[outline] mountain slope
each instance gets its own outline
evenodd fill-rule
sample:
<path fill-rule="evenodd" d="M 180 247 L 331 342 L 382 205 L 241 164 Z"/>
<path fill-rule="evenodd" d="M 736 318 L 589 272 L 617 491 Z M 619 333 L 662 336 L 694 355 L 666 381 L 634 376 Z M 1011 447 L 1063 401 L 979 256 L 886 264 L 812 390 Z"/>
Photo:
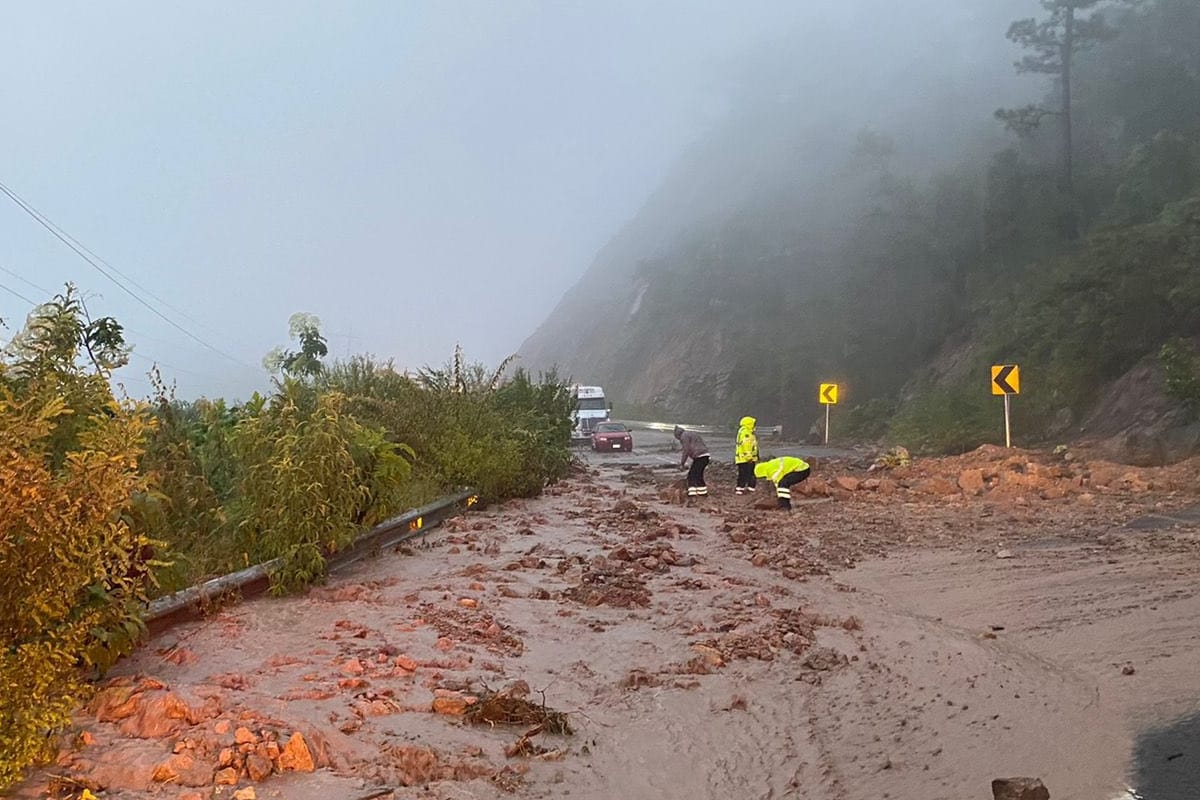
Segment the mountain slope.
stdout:
<path fill-rule="evenodd" d="M 604 384 L 621 408 L 698 421 L 728 422 L 747 413 L 803 433 L 818 415 L 816 384 L 831 380 L 843 384 L 843 429 L 865 436 L 911 436 L 934 448 L 961 447 L 982 440 L 990 397 L 976 377 L 989 363 L 1022 359 L 1033 376 L 1033 397 L 1022 398 L 1028 431 L 1051 437 L 1085 416 L 1103 388 L 1171 338 L 1199 335 L 1196 234 L 1194 203 L 1179 202 L 1200 191 L 1200 6 L 1185 0 L 1158 0 L 1114 16 L 1119 38 L 1078 59 L 1077 177 L 1071 193 L 1060 189 L 1057 131 L 1050 125 L 1006 150 L 989 115 L 1005 85 L 999 76 L 961 71 L 967 61 L 978 67 L 987 47 L 979 41 L 938 53 L 929 66 L 958 79 L 943 82 L 922 71 L 897 74 L 885 62 L 915 64 L 913 52 L 902 47 L 883 53 L 871 81 L 852 69 L 860 52 L 822 66 L 849 71 L 843 80 L 826 72 L 820 92 L 806 94 L 818 80 L 805 72 L 790 92 L 758 86 L 735 104 L 728 120 L 684 158 L 641 212 L 599 255 L 582 280 L 520 351 L 533 366 L 557 365 L 581 381 Z M 992 48 L 996 68 L 1008 69 L 1008 58 Z"/>

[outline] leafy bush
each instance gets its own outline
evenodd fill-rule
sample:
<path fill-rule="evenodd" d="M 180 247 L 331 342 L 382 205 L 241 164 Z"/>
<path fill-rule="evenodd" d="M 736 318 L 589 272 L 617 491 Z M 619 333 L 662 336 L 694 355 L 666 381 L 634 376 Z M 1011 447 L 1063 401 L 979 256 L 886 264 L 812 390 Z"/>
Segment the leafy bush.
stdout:
<path fill-rule="evenodd" d="M 154 487 L 148 498 L 155 512 L 144 516 L 143 523 L 155 539 L 163 543 L 171 565 L 157 573 L 163 591 L 175 591 L 209 577 L 227 572 L 246 558 L 229 532 L 225 502 L 229 497 L 234 466 L 226 439 L 232 431 L 232 423 L 208 413 L 215 407 L 204 402 L 193 405 L 176 402 L 156 374 L 151 372 L 158 395 L 155 402 L 156 424 L 149 435 L 142 467 Z M 205 458 L 206 444 L 218 440 L 219 458 Z"/>
<path fill-rule="evenodd" d="M 503 368 L 490 372 L 478 364 L 465 364 L 460 352 L 451 366 L 423 371 L 417 381 L 400 374 L 389 364 L 379 364 L 362 357 L 333 365 L 325 372 L 319 384 L 323 390 L 345 393 L 348 412 L 364 423 L 383 430 L 389 441 L 405 441 L 412 446 L 417 470 L 431 477 L 444 490 L 471 485 L 487 502 L 536 495 L 548 482 L 564 477 L 570 464 L 570 429 L 574 405 L 568 386 L 552 373 L 536 380 L 520 369 L 507 382 L 502 379 Z"/>
<path fill-rule="evenodd" d="M 998 399 L 985 394 L 976 387 L 955 386 L 950 388 L 927 388 L 920 393 L 919 397 L 903 407 L 890 426 L 888 439 L 915 452 L 938 453 L 964 452 L 987 442 L 1003 442 L 1002 412 Z"/>
<path fill-rule="evenodd" d="M 49 754 L 52 734 L 69 722 L 71 708 L 84 691 L 85 670 L 105 670 L 118 656 L 131 649 L 142 630 L 138 612 L 154 563 L 146 560 L 154 544 L 139 532 L 139 502 L 149 487 L 138 466 L 151 421 L 139 406 L 114 402 L 106 380 L 105 362 L 93 352 L 90 370 L 80 365 L 91 323 L 84 323 L 79 303 L 70 291 L 34 311 L 27 326 L 6 350 L 0 365 L 0 564 L 4 565 L 5 579 L 0 585 L 0 788 L 16 780 L 24 767 Z"/>
<path fill-rule="evenodd" d="M 1176 339 L 1162 346 L 1159 354 L 1160 362 L 1163 366 L 1167 391 L 1168 395 L 1182 403 L 1194 417 L 1200 410 L 1200 356 L 1187 340 Z"/>
<path fill-rule="evenodd" d="M 144 600 L 161 575 L 170 589 L 256 562 L 284 559 L 273 581 L 276 591 L 301 586 L 323 576 L 327 556 L 349 544 L 360 530 L 455 486 L 472 485 L 491 501 L 536 494 L 570 467 L 569 437 L 573 404 L 567 387 L 552 375 L 536 381 L 520 370 L 507 382 L 479 365 L 463 365 L 460 353 L 448 369 L 427 371 L 419 382 L 363 357 L 327 369 L 320 361 L 320 334 L 314 322 L 301 332 L 302 356 L 291 359 L 273 394 L 230 408 L 220 401 L 178 402 L 154 373 L 158 393 L 152 408 L 114 401 L 108 379 L 127 354 L 119 325 L 109 317 L 91 321 L 71 288 L 35 311 L 0 357 L 0 558 L 8 577 L 0 591 L 0 788 L 17 779 L 22 768 L 49 754 L 52 738 L 86 690 L 87 671 L 102 671 L 137 642 Z"/>
<path fill-rule="evenodd" d="M 882 398 L 876 398 L 855 406 L 839 414 L 836 425 L 838 431 L 837 435 L 839 440 L 866 442 L 878 441 L 886 435 L 891 418 L 895 411 L 895 403 Z"/>
<path fill-rule="evenodd" d="M 285 561 L 273 580 L 277 590 L 304 585 L 324 574 L 326 556 L 348 546 L 363 525 L 370 525 L 398 511 L 396 488 L 408 477 L 410 466 L 401 454 L 409 451 L 387 442 L 379 432 L 365 427 L 344 412 L 344 398 L 338 393 L 319 394 L 311 411 L 304 408 L 305 387 L 286 379 L 279 392 L 237 426 L 233 438 L 242 476 L 237 499 L 237 526 L 246 550 L 256 562 L 281 557 Z"/>

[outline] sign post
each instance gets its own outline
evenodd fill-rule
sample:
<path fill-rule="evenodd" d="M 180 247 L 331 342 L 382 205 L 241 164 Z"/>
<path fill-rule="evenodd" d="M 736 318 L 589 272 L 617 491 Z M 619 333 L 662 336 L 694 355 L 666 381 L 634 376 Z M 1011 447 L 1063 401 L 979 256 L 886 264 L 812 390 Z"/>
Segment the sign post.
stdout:
<path fill-rule="evenodd" d="M 991 390 L 993 395 L 1002 395 L 1004 399 L 1005 443 L 1006 448 L 1011 448 L 1010 396 L 1020 394 L 1020 374 L 1018 365 L 992 365 L 991 370 Z"/>
<path fill-rule="evenodd" d="M 825 406 L 825 436 L 824 440 L 825 444 L 829 444 L 830 424 L 830 406 L 838 404 L 839 385 L 834 383 L 820 383 L 819 402 Z"/>

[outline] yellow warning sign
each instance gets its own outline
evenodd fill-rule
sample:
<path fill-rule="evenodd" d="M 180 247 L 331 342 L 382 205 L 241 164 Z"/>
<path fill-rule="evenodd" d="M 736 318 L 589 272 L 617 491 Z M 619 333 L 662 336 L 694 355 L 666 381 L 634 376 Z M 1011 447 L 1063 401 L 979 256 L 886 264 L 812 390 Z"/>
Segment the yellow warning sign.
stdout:
<path fill-rule="evenodd" d="M 993 395 L 1020 394 L 1019 369 L 1018 365 L 993 365 L 991 369 L 991 389 Z"/>
<path fill-rule="evenodd" d="M 820 385 L 819 398 L 820 404 L 833 405 L 838 403 L 838 396 L 839 388 L 838 384 L 832 383 L 824 383 Z"/>

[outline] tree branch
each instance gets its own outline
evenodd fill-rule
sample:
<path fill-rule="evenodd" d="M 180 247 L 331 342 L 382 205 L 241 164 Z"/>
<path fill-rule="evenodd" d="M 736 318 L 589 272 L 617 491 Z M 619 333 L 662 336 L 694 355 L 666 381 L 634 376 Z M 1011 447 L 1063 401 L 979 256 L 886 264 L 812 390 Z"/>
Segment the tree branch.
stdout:
<path fill-rule="evenodd" d="M 1005 127 L 1020 136 L 1028 136 L 1038 129 L 1043 118 L 1047 116 L 1062 116 L 1063 112 L 1031 104 L 1022 108 L 1010 109 L 997 109 L 994 114 L 995 118 L 1005 123 Z"/>

